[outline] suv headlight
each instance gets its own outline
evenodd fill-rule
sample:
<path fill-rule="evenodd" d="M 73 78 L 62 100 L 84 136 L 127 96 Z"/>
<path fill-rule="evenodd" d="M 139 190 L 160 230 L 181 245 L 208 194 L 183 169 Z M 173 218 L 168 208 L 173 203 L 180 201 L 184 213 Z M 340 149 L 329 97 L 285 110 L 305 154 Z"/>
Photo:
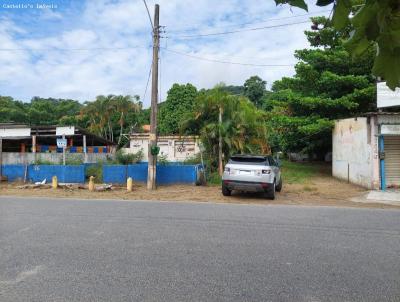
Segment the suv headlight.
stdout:
<path fill-rule="evenodd" d="M 264 169 L 266 170 L 262 170 L 262 174 L 271 174 L 271 170 L 269 169 Z"/>

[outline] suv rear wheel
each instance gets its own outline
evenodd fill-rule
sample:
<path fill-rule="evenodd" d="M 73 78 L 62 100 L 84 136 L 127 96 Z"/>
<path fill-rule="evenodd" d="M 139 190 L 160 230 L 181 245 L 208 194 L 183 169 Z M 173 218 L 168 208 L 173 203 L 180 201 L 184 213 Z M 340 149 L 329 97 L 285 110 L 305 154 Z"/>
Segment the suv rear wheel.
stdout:
<path fill-rule="evenodd" d="M 270 192 L 265 193 L 268 195 L 266 197 L 271 200 L 274 200 L 275 198 L 276 186 L 275 179 L 272 185 L 272 188 L 268 191 Z"/>
<path fill-rule="evenodd" d="M 276 191 L 279 192 L 281 192 L 283 183 L 282 181 L 282 177 L 281 176 L 279 183 L 276 187 Z"/>
<path fill-rule="evenodd" d="M 222 188 L 222 192 L 223 196 L 231 196 L 231 190 L 229 190 L 223 183 Z"/>

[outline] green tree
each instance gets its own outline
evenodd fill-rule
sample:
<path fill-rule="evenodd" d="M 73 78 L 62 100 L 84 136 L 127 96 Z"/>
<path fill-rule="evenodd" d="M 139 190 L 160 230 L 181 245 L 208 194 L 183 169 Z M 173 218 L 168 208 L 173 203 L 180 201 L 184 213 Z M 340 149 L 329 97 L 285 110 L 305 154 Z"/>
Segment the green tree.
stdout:
<path fill-rule="evenodd" d="M 295 66 L 296 74 L 291 78 L 284 78 L 274 83 L 272 87 L 273 93 L 269 95 L 264 105 L 268 112 L 269 139 L 273 147 L 289 152 L 304 152 L 316 154 L 322 156 L 331 149 L 331 130 L 334 119 L 349 117 L 375 109 L 375 81 L 371 75 L 372 59 L 375 54 L 372 46 L 364 53 L 354 60 L 344 47 L 341 38 L 348 35 L 348 28 L 341 32 L 337 32 L 330 27 L 330 22 L 323 17 L 311 18 L 315 24 L 322 23 L 327 24 L 326 28 L 305 33 L 311 45 L 317 47 L 312 49 L 305 49 L 296 51 L 294 56 L 301 61 Z M 317 39 L 318 36 L 323 38 Z"/>
<path fill-rule="evenodd" d="M 0 96 L 0 122 L 5 123 L 5 122 L 9 122 L 26 123 L 27 116 L 26 113 L 26 107 L 22 102 L 14 100 L 12 97 L 4 96 Z"/>
<path fill-rule="evenodd" d="M 265 113 L 254 106 L 246 97 L 234 95 L 229 95 L 220 85 L 211 90 L 202 91 L 196 101 L 193 111 L 188 114 L 182 124 L 182 130 L 191 132 L 196 130 L 200 135 L 201 140 L 206 150 L 206 155 L 210 162 L 212 167 L 221 169 L 222 163 L 222 153 L 225 160 L 231 155 L 235 153 L 265 153 L 268 151 L 265 121 Z"/>
<path fill-rule="evenodd" d="M 189 83 L 185 85 L 174 84 L 169 90 L 166 101 L 160 105 L 159 110 L 158 130 L 160 134 L 178 134 L 180 127 L 180 123 L 184 115 L 193 110 L 193 106 L 196 98 L 198 94 L 196 87 Z"/>
<path fill-rule="evenodd" d="M 341 31 L 350 25 L 354 31 L 345 44 L 346 49 L 350 52 L 353 58 L 355 58 L 369 51 L 371 42 L 377 46 L 376 56 L 372 59 L 374 63 L 372 71 L 375 76 L 385 79 L 389 87 L 394 90 L 396 87 L 400 87 L 400 5 L 398 0 L 316 0 L 317 6 L 325 6 L 334 4 L 332 20 L 332 24 L 337 31 Z M 276 4 L 289 4 L 307 10 L 308 8 L 305 0 L 275 0 Z"/>
<path fill-rule="evenodd" d="M 244 86 L 244 95 L 250 99 L 256 106 L 256 107 L 260 107 L 262 98 L 266 92 L 266 81 L 262 80 L 259 76 L 253 76 L 251 77 L 245 81 Z"/>
<path fill-rule="evenodd" d="M 86 102 L 84 107 L 81 112 L 80 119 L 86 121 L 85 127 L 91 131 L 109 140 L 117 142 L 121 146 L 124 141 L 123 136 L 124 132 L 130 132 L 131 128 L 134 124 L 135 120 L 134 116 L 139 114 L 142 109 L 142 104 L 139 100 L 139 96 L 133 96 L 111 95 L 105 96 L 101 95 L 96 97 L 96 100 L 92 102 Z"/>

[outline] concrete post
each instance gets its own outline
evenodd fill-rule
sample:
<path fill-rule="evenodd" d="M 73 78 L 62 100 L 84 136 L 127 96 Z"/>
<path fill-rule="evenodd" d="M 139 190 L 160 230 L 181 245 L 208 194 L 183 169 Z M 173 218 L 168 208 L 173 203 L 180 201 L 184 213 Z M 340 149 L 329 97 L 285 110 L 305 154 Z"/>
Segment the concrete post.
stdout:
<path fill-rule="evenodd" d="M 86 139 L 86 135 L 83 135 L 83 145 L 84 159 L 84 163 L 87 163 L 88 159 L 87 158 L 87 148 Z"/>
<path fill-rule="evenodd" d="M 32 152 L 34 155 L 34 161 L 36 164 L 37 160 L 36 145 L 36 135 L 33 135 L 32 138 Z"/>

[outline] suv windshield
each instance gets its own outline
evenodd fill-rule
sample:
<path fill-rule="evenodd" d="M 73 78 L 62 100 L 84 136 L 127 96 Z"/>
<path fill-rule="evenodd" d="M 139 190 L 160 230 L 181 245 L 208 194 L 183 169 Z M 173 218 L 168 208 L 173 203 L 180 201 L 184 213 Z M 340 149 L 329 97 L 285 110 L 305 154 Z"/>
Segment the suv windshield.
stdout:
<path fill-rule="evenodd" d="M 267 157 L 252 157 L 238 156 L 234 156 L 230 158 L 229 163 L 232 164 L 238 164 L 257 165 L 269 165 L 269 161 L 268 161 Z"/>

